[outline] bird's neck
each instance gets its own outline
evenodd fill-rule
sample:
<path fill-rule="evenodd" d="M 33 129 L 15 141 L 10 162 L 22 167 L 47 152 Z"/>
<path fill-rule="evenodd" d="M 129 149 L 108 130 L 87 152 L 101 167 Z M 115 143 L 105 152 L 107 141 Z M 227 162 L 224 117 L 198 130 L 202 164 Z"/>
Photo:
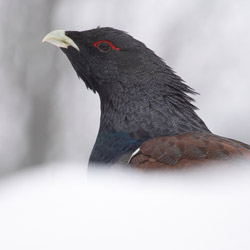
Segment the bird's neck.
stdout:
<path fill-rule="evenodd" d="M 120 105 L 115 100 L 110 100 L 107 106 L 102 107 L 101 119 L 99 132 L 90 158 L 90 162 L 105 163 L 115 163 L 123 155 L 122 163 L 126 163 L 132 153 L 145 141 L 151 138 L 156 137 L 173 135 L 190 131 L 209 132 L 206 126 L 203 122 L 197 115 L 192 108 L 185 108 L 179 103 L 180 109 L 172 108 L 171 98 L 170 96 L 168 102 L 164 102 L 163 97 L 160 103 L 156 102 L 154 98 L 152 100 L 148 100 L 148 105 L 143 106 L 144 101 L 142 100 L 137 102 L 137 105 L 131 100 L 125 105 Z M 125 102 L 121 96 L 119 103 Z"/>
<path fill-rule="evenodd" d="M 134 151 L 140 146 L 143 141 L 153 137 L 168 136 L 188 132 L 210 132 L 204 123 L 195 112 L 195 107 L 191 103 L 193 99 L 187 95 L 196 93 L 181 81 L 181 79 L 170 70 L 158 78 L 155 83 L 153 78 L 149 81 L 145 81 L 140 85 L 137 81 L 134 85 L 130 83 L 130 88 L 125 90 L 117 84 L 113 86 L 115 95 L 103 96 L 99 93 L 101 101 L 101 116 L 100 127 L 97 139 L 90 158 L 90 162 L 100 162 L 104 163 L 113 162 L 121 156 Z"/>

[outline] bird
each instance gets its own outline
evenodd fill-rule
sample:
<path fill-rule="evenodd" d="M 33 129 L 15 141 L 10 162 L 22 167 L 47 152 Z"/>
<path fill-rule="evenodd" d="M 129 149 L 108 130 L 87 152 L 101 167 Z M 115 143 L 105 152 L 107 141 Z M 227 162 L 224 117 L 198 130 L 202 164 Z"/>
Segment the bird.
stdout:
<path fill-rule="evenodd" d="M 173 169 L 226 161 L 239 158 L 249 159 L 250 155 L 250 145 L 212 133 L 201 118 L 197 115 L 193 95 L 198 94 L 195 90 L 187 85 L 166 63 L 142 42 L 134 38 L 126 32 L 110 27 L 98 27 L 93 29 L 82 31 L 72 31 L 56 30 L 49 33 L 43 38 L 43 42 L 47 42 L 55 45 L 60 48 L 70 61 L 78 77 L 84 81 L 86 87 L 99 95 L 101 104 L 101 113 L 99 131 L 89 159 L 89 166 L 111 166 L 121 164 L 134 168 L 147 169 Z"/>

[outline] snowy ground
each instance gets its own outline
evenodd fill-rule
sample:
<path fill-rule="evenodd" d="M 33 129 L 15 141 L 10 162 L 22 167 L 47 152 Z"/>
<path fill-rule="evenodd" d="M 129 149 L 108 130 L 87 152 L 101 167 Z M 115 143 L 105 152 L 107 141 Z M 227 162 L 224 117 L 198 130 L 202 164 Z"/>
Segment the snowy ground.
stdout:
<path fill-rule="evenodd" d="M 87 175 L 82 166 L 71 164 L 67 165 L 56 164 L 27 171 L 8 178 L 2 178 L 0 186 L 0 248 L 5 250 L 14 249 L 37 250 L 44 249 L 48 250 L 79 249 L 120 249 L 164 249 L 221 250 L 250 249 L 250 180 L 250 168 L 246 165 L 210 167 L 200 170 L 186 170 L 155 174 L 151 173 L 144 174 L 134 171 L 121 171 L 107 170 L 95 172 Z"/>

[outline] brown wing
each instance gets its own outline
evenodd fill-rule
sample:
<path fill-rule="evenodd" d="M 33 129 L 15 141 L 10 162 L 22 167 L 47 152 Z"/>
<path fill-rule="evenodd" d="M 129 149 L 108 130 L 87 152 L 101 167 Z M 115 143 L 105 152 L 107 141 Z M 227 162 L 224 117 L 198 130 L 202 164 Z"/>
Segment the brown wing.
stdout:
<path fill-rule="evenodd" d="M 163 168 L 178 168 L 216 161 L 219 161 L 231 159 L 239 157 L 250 157 L 250 146 L 246 144 L 230 139 L 207 133 L 185 133 L 180 135 L 154 138 L 147 141 L 142 144 L 139 151 L 131 158 L 130 163 L 132 166 L 146 169 Z"/>

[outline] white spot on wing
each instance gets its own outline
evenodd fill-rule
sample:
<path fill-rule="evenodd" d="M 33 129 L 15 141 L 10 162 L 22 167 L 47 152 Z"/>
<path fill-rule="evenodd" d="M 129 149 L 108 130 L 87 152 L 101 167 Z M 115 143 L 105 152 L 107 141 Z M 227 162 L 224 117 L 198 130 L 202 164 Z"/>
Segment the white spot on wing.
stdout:
<path fill-rule="evenodd" d="M 128 162 L 130 164 L 131 161 L 133 157 L 137 155 L 139 152 L 140 154 L 140 148 L 139 148 L 135 150 L 132 154 Z"/>

